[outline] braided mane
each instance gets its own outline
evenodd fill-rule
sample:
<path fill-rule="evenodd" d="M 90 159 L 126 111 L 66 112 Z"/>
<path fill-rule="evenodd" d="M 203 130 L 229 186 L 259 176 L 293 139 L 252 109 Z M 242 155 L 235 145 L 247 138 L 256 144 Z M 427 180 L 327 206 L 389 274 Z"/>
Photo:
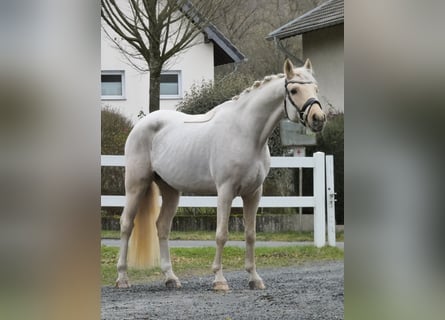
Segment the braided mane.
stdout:
<path fill-rule="evenodd" d="M 284 78 L 284 74 L 281 73 L 281 74 L 265 76 L 263 80 L 259 81 L 255 81 L 251 86 L 247 88 L 238 95 L 235 96 L 231 99 L 233 100 L 237 100 L 241 97 L 240 96 L 247 94 L 253 90 L 258 88 L 274 79 Z"/>
<path fill-rule="evenodd" d="M 259 88 L 272 80 L 277 79 L 283 78 L 286 76 L 282 73 L 278 73 L 280 74 L 266 76 L 260 81 L 255 81 L 251 86 L 247 88 L 242 92 L 238 95 L 234 96 L 231 100 L 237 100 L 243 95 L 247 94 L 253 90 Z M 304 68 L 299 68 L 294 70 L 297 77 L 301 78 L 303 80 L 308 80 L 313 82 L 316 83 L 316 81 L 312 74 L 308 69 Z"/>

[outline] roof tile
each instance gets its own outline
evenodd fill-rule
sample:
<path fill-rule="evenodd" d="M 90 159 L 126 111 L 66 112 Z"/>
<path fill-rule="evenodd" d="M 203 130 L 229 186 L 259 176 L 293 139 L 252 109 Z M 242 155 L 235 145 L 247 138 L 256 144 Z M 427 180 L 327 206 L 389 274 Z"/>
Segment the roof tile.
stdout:
<path fill-rule="evenodd" d="M 315 30 L 328 27 L 339 24 L 344 23 L 344 0 L 329 0 L 316 7 L 279 28 L 272 32 L 266 37 L 269 41 L 274 38 L 283 39 Z"/>

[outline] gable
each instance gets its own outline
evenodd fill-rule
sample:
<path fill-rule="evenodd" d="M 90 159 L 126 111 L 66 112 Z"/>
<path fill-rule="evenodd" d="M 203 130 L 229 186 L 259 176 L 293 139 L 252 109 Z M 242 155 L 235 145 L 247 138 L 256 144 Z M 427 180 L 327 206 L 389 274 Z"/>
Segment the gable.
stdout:
<path fill-rule="evenodd" d="M 229 63 L 238 63 L 247 60 L 244 54 L 227 38 L 210 22 L 201 30 L 205 36 L 207 41 L 210 41 L 214 43 L 214 66 L 217 66 Z M 200 25 L 203 20 L 202 16 L 197 11 L 189 1 L 186 1 L 182 6 L 182 10 L 185 15 L 196 25 Z"/>

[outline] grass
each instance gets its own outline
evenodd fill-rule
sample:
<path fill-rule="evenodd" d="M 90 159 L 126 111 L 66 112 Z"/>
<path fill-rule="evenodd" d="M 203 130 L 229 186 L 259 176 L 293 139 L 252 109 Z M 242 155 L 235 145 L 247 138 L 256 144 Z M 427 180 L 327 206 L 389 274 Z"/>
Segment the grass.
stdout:
<path fill-rule="evenodd" d="M 115 230 L 101 230 L 101 238 L 104 239 L 119 239 L 120 237 L 120 232 Z"/>
<path fill-rule="evenodd" d="M 291 266 L 314 261 L 325 261 L 342 260 L 344 257 L 344 251 L 340 249 L 332 247 L 317 248 L 313 246 L 292 246 L 290 247 L 267 248 L 263 247 L 256 248 L 256 263 L 258 268 L 279 267 Z M 211 267 L 216 249 L 212 247 L 206 247 L 202 248 L 170 248 L 173 267 L 176 274 L 181 278 L 199 275 L 212 275 Z M 114 285 L 116 277 L 116 266 L 119 248 L 102 246 L 101 251 L 101 259 L 102 285 Z M 228 271 L 233 270 L 244 270 L 244 261 L 245 249 L 236 247 L 226 247 L 224 250 L 223 260 L 224 270 Z M 163 276 L 159 268 L 155 268 L 150 270 L 143 270 L 129 269 L 129 276 L 132 283 L 144 283 L 155 280 L 163 280 Z"/>
<path fill-rule="evenodd" d="M 291 232 L 269 233 L 259 232 L 256 237 L 257 241 L 284 241 L 288 242 L 297 241 L 313 241 L 313 232 Z M 215 240 L 215 231 L 198 231 L 184 232 L 172 231 L 170 235 L 170 240 Z M 102 238 L 119 239 L 119 231 L 106 230 L 102 230 L 101 234 Z M 229 239 L 232 240 L 244 240 L 244 232 L 230 232 Z M 337 241 L 344 241 L 344 232 L 337 232 Z"/>

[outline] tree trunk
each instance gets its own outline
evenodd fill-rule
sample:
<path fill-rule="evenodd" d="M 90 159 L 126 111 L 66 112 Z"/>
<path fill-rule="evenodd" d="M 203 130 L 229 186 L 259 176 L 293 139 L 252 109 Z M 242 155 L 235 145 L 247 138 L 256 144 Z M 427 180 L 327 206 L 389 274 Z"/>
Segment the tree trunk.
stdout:
<path fill-rule="evenodd" d="M 150 68 L 150 73 L 149 94 L 149 111 L 150 113 L 160 109 L 160 79 L 161 69 L 159 68 Z"/>
<path fill-rule="evenodd" d="M 160 75 L 162 70 L 163 62 L 161 59 L 161 35 L 163 26 L 158 24 L 157 17 L 157 1 L 149 1 L 145 4 L 147 5 L 147 10 L 150 34 L 149 38 L 149 51 L 147 60 L 150 74 L 149 93 L 149 112 L 151 113 L 160 109 Z"/>

